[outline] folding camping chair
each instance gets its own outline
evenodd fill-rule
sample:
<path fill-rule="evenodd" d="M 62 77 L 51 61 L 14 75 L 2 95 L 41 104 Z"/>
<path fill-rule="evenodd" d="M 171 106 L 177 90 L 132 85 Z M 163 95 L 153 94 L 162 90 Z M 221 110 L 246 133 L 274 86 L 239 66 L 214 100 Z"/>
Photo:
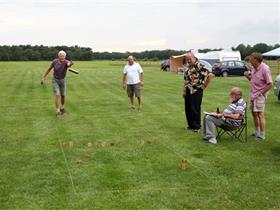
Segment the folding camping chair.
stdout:
<path fill-rule="evenodd" d="M 235 126 L 225 125 L 219 126 L 221 127 L 216 126 L 217 134 L 217 139 L 220 140 L 223 135 L 226 134 L 230 136 L 232 140 L 233 139 L 238 140 L 242 142 L 242 143 L 246 143 L 247 141 L 247 105 L 245 109 L 245 112 L 244 116 L 240 119 L 241 121 L 241 125 L 239 126 Z"/>

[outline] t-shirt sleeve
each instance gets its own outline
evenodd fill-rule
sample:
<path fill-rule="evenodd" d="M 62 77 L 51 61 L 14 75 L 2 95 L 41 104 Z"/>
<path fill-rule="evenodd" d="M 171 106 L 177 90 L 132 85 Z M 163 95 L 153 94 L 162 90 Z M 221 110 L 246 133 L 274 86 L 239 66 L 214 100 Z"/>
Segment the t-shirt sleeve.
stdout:
<path fill-rule="evenodd" d="M 138 65 L 138 69 L 139 73 L 143 73 L 143 70 L 141 66 L 140 65 L 139 63 Z"/>
<path fill-rule="evenodd" d="M 272 78 L 271 71 L 268 67 L 264 73 L 264 78 L 266 82 L 266 84 L 268 84 L 272 83 Z"/>
<path fill-rule="evenodd" d="M 204 72 L 206 72 L 207 75 L 211 73 L 212 73 L 212 69 L 208 67 L 205 66 L 202 68 Z"/>
<path fill-rule="evenodd" d="M 50 66 L 50 68 L 53 68 L 55 64 L 55 60 L 53 60 Z"/>
<path fill-rule="evenodd" d="M 125 66 L 123 72 L 123 74 L 127 74 L 127 66 Z"/>
<path fill-rule="evenodd" d="M 239 103 L 238 104 L 236 108 L 236 113 L 244 116 L 245 114 L 246 107 L 247 105 L 245 101 L 243 100 Z"/>

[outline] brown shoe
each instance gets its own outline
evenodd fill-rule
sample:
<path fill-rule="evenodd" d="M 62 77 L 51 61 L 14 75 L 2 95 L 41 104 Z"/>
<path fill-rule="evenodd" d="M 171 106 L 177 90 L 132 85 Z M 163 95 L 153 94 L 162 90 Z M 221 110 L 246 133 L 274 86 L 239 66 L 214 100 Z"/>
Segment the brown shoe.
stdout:
<path fill-rule="evenodd" d="M 61 107 L 60 112 L 62 116 L 65 112 L 65 109 L 63 108 L 62 109 Z"/>

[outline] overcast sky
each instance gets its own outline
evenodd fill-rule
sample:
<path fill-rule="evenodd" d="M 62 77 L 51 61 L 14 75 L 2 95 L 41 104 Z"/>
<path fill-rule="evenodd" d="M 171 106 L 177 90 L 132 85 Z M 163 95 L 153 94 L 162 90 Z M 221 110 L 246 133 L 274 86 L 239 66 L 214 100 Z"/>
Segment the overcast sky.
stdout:
<path fill-rule="evenodd" d="M 0 45 L 34 44 L 41 45 L 77 45 L 91 48 L 95 51 L 137 51 L 157 49 L 172 49 L 183 50 L 203 48 L 228 48 L 242 43 L 251 45 L 261 42 L 272 44 L 280 43 L 280 0 L 173 0 L 67 0 L 0 0 Z"/>

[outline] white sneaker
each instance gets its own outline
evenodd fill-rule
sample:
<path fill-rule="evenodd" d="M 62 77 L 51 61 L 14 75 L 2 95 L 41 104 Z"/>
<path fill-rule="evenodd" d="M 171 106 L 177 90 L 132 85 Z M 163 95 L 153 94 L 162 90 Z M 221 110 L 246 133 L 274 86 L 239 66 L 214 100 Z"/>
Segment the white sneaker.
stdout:
<path fill-rule="evenodd" d="M 217 142 L 216 138 L 212 137 L 214 138 L 209 139 L 208 142 L 209 143 L 213 144 L 217 144 Z"/>
<path fill-rule="evenodd" d="M 265 140 L 265 135 L 263 134 L 264 135 L 259 134 L 257 137 L 257 139 L 261 140 Z"/>

